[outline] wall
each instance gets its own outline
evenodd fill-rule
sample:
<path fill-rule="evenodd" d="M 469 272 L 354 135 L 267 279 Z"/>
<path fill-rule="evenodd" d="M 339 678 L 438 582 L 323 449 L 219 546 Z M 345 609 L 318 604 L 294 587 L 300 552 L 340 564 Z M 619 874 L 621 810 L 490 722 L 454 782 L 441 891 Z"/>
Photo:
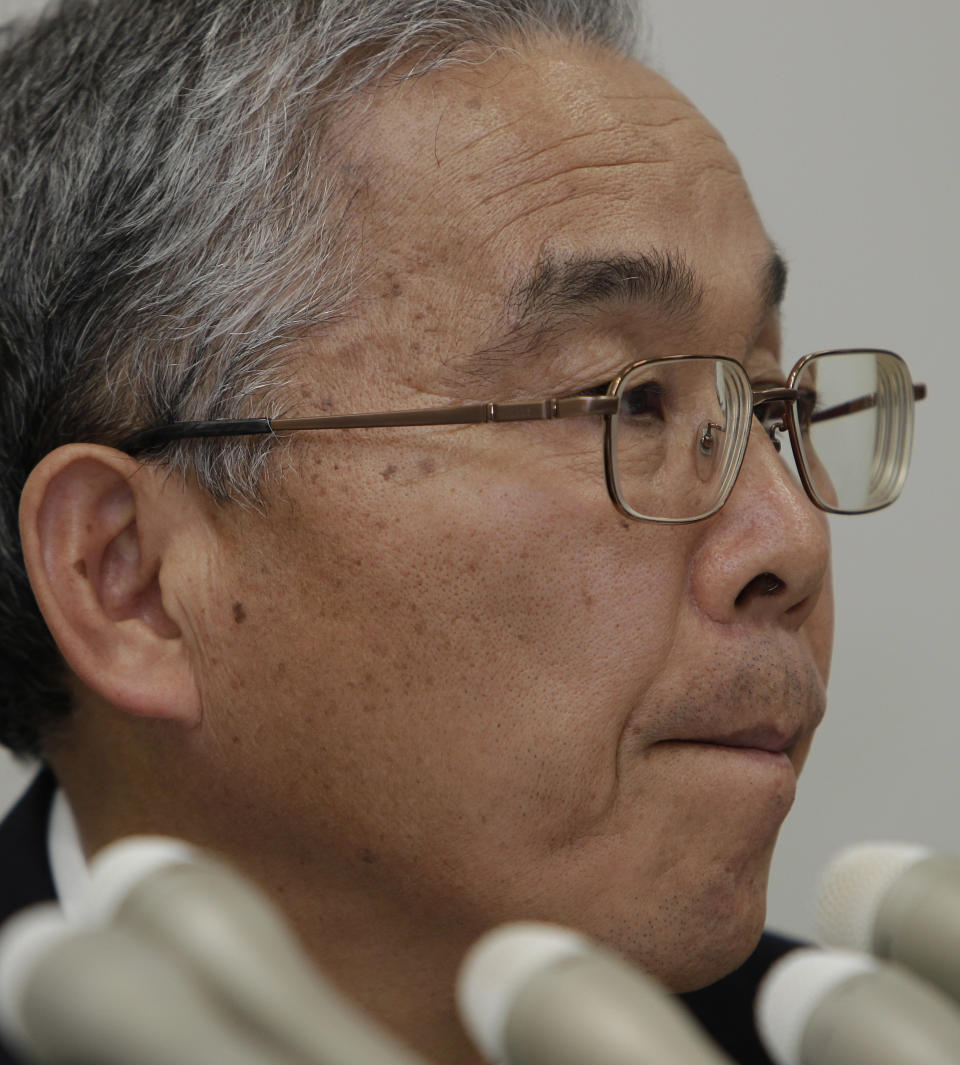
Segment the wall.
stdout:
<path fill-rule="evenodd" d="M 956 194 L 960 149 L 956 111 L 960 92 L 954 45 L 960 34 L 960 8 L 947 0 L 919 0 L 909 7 L 886 0 L 725 0 L 649 0 L 652 60 L 711 117 L 740 158 L 762 215 L 792 267 L 785 320 L 788 359 L 816 349 L 862 344 L 890 347 L 904 355 L 931 393 L 919 409 L 912 478 L 900 503 L 880 514 L 832 520 L 838 617 L 829 711 L 801 783 L 800 796 L 782 834 L 771 881 L 770 923 L 799 933 L 812 934 L 811 904 L 821 866 L 842 846 L 865 838 L 904 838 L 958 851 L 955 699 L 959 685 L 957 544 L 960 507 L 953 400 L 960 385 L 953 321 L 960 223 Z"/>
<path fill-rule="evenodd" d="M 894 508 L 876 515 L 833 521 L 838 621 L 829 713 L 802 781 L 800 798 L 783 832 L 771 883 L 770 923 L 801 935 L 813 934 L 810 906 L 818 871 L 839 846 L 866 838 L 903 838 L 960 850 L 955 813 L 956 695 L 960 673 L 955 605 L 960 600 L 956 559 L 960 508 L 956 403 L 960 397 L 960 366 L 952 336 L 960 220 L 955 200 L 960 148 L 956 111 L 960 97 L 960 74 L 952 52 L 960 34 L 960 7 L 947 0 L 916 0 L 909 9 L 888 0 L 648 0 L 652 60 L 698 103 L 738 153 L 770 232 L 790 262 L 791 280 L 784 316 L 789 357 L 820 348 L 867 344 L 901 351 L 931 393 L 919 410 L 913 474 L 904 497 Z M 0 763 L 0 805 L 20 781 Z M 37 5 L 25 0 L 0 0 L 0 16 Z"/>

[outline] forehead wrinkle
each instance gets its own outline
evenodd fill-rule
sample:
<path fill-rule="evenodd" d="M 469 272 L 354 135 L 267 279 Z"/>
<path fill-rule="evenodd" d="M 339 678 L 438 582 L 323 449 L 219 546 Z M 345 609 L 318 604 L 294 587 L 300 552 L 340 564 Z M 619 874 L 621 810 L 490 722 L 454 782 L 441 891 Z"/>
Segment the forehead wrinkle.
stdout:
<path fill-rule="evenodd" d="M 639 130 L 647 129 L 661 131 L 682 123 L 692 123 L 700 128 L 702 139 L 712 141 L 728 151 L 729 147 L 724 137 L 698 112 L 692 109 L 691 106 L 682 101 L 677 102 L 683 104 L 683 113 L 658 121 L 651 119 L 638 119 L 624 118 L 619 121 L 621 126 Z"/>
<path fill-rule="evenodd" d="M 539 186 L 579 172 L 621 168 L 634 166 L 667 165 L 673 161 L 670 157 L 665 158 L 623 159 L 610 162 L 591 161 L 591 163 L 571 165 L 543 176 L 518 181 L 513 184 L 497 190 L 480 199 L 478 203 L 484 206 L 495 201 L 501 197 L 523 188 L 533 189 Z"/>
<path fill-rule="evenodd" d="M 501 164 L 501 168 L 527 163 L 558 148 L 563 147 L 581 139 L 593 137 L 600 134 L 616 132 L 621 124 L 592 129 L 581 132 L 567 134 L 533 151 L 505 158 Z M 477 178 L 480 173 L 473 173 L 471 177 Z"/>
<path fill-rule="evenodd" d="M 528 151 L 523 143 L 494 164 L 494 169 L 525 164 L 552 150 L 582 139 L 601 137 L 608 141 L 608 135 L 647 129 L 655 133 L 682 122 L 689 122 L 701 127 L 702 136 L 713 140 L 726 147 L 724 140 L 687 99 L 668 86 L 661 92 L 620 95 L 599 91 L 596 84 L 569 83 L 570 70 L 564 65 L 564 80 L 539 74 L 530 104 L 532 110 L 512 121 L 483 132 L 444 155 L 455 156 L 499 133 L 525 123 L 536 132 L 537 146 Z M 551 106 L 545 116 L 536 98 L 542 94 Z M 635 105 L 629 112 L 623 103 Z M 623 147 L 625 142 L 621 136 L 617 145 Z M 489 164 L 485 164 L 483 174 L 489 173 Z M 602 106 L 612 102 L 616 107 Z M 552 137 L 548 144 L 542 142 Z"/>
<path fill-rule="evenodd" d="M 522 116 L 510 121 L 484 131 L 465 143 L 452 150 L 445 152 L 441 158 L 437 153 L 438 161 L 445 162 L 473 149 L 485 141 L 505 132 L 521 123 L 525 120 Z M 441 115 L 438 119 L 437 132 L 436 137 L 439 138 L 439 130 L 445 116 Z M 470 174 L 470 178 L 476 178 L 479 174 Z"/>
<path fill-rule="evenodd" d="M 532 150 L 507 155 L 491 167 L 489 162 L 467 175 L 473 181 L 488 178 L 491 172 L 517 169 L 557 150 L 566 149 L 580 141 L 603 137 L 604 155 L 613 148 L 621 152 L 625 146 L 624 138 L 619 135 L 611 146 L 609 135 L 650 128 L 659 131 L 680 123 L 690 123 L 702 127 L 701 132 L 703 141 L 712 141 L 728 153 L 726 142 L 697 114 L 684 113 L 661 122 L 648 122 L 619 118 L 612 124 L 557 136 L 555 139 Z M 651 155 L 638 158 L 633 154 L 614 163 L 597 162 L 591 154 L 583 161 L 555 172 L 521 179 L 506 187 L 484 196 L 479 202 L 485 204 L 506 193 L 526 185 L 532 187 L 562 175 L 595 167 L 672 162 L 672 155 L 661 156 L 662 146 L 656 138 L 648 145 L 651 150 L 659 150 L 657 156 Z M 731 172 L 740 173 L 739 168 L 730 163 Z M 477 138 L 472 144 L 484 138 Z"/>
<path fill-rule="evenodd" d="M 524 208 L 515 215 L 502 221 L 498 226 L 478 241 L 478 248 L 484 250 L 492 243 L 502 236 L 504 232 L 520 221 L 532 218 L 541 212 L 572 203 L 578 200 L 595 198 L 595 190 L 585 189 L 575 193 L 564 191 L 556 198 L 548 201 L 541 201 Z M 611 194 L 606 195 L 606 202 L 618 202 L 631 204 L 635 203 L 635 195 L 629 194 Z"/>
<path fill-rule="evenodd" d="M 713 172 L 736 178 L 743 178 L 739 164 L 729 151 L 725 141 L 697 114 L 686 114 L 670 119 L 667 124 L 689 122 L 699 129 L 694 146 L 665 145 L 659 138 L 653 138 L 647 147 L 649 154 L 643 155 L 644 146 L 633 144 L 631 153 L 624 158 L 625 138 L 617 135 L 632 127 L 641 127 L 645 124 L 619 120 L 615 125 L 567 135 L 533 151 L 513 155 L 468 175 L 472 182 L 489 181 L 495 172 L 506 170 L 516 175 L 516 171 L 551 153 L 561 154 L 567 161 L 558 168 L 544 173 L 544 167 L 530 167 L 533 171 L 483 195 L 475 201 L 477 207 L 489 207 L 506 197 L 525 191 L 534 196 L 542 186 L 579 174 L 600 173 L 635 167 L 640 171 L 637 180 L 643 183 L 642 173 L 652 167 L 674 167 L 692 163 L 691 173 L 683 175 L 685 184 Z M 485 246 L 492 237 L 531 213 L 525 207 L 509 219 L 499 223 L 495 232 L 480 242 Z M 592 158 L 580 143 L 594 138 L 601 140 L 602 156 Z M 569 153 L 564 151 L 573 144 L 578 144 L 580 159 L 567 160 Z M 707 143 L 712 143 L 715 150 L 704 150 Z M 613 144 L 607 134 L 615 134 Z M 541 209 L 551 204 L 540 203 Z"/>

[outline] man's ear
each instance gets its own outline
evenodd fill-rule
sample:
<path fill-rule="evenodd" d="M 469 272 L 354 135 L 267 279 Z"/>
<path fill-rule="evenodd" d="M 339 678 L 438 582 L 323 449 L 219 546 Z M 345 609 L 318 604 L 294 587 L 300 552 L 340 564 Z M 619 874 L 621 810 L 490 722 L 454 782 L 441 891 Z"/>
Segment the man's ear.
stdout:
<path fill-rule="evenodd" d="M 71 443 L 48 454 L 31 472 L 21 497 L 20 521 L 24 560 L 38 604 L 68 666 L 84 685 L 119 710 L 136 715 L 171 719 L 194 725 L 200 719 L 200 699 L 188 647 L 169 605 L 176 600 L 165 589 L 164 551 L 178 510 L 164 490 L 166 472 L 141 464 L 111 447 Z"/>

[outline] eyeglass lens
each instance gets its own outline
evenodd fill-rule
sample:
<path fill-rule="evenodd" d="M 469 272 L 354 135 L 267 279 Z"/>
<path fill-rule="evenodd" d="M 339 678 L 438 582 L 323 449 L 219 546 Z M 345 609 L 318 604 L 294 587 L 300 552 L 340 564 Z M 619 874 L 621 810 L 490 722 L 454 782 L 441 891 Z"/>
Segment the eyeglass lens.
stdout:
<path fill-rule="evenodd" d="M 912 445 L 914 408 L 912 379 L 903 361 L 889 352 L 864 351 L 828 353 L 815 356 L 803 364 L 794 385 L 805 396 L 797 405 L 799 446 L 809 481 L 818 501 L 828 509 L 848 512 L 869 511 L 893 501 L 900 493 L 906 476 Z"/>
<path fill-rule="evenodd" d="M 636 517 L 688 522 L 712 514 L 725 500 L 739 471 L 753 418 L 753 396 L 747 376 L 740 364 L 721 358 L 691 357 L 646 362 L 628 371 L 619 384 L 620 407 L 610 426 L 610 456 L 622 505 Z M 909 462 L 913 424 L 913 387 L 909 372 L 900 358 L 884 351 L 830 352 L 808 358 L 801 365 L 793 386 L 801 395 L 795 406 L 795 436 L 810 490 L 824 509 L 851 512 L 872 510 L 895 500 L 902 487 Z"/>
<path fill-rule="evenodd" d="M 746 376 L 739 365 L 727 360 L 707 358 L 682 358 L 644 363 L 630 370 L 620 382 L 620 410 L 611 423 L 612 457 L 622 503 L 634 516 L 679 521 L 706 516 L 725 498 L 737 473 L 746 443 L 743 423 L 749 424 L 753 399 Z"/>

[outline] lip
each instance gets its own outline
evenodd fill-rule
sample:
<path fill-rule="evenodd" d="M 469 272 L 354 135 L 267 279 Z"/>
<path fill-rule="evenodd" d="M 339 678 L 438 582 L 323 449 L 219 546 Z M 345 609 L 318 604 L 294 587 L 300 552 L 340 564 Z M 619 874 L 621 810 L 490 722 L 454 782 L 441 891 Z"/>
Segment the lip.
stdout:
<path fill-rule="evenodd" d="M 788 732 L 771 724 L 735 730 L 729 733 L 674 737 L 659 742 L 658 746 L 715 749 L 719 752 L 727 752 L 732 756 L 752 757 L 784 764 L 792 763 L 792 753 L 807 731 L 801 727 Z"/>
<path fill-rule="evenodd" d="M 651 699 L 649 693 L 632 710 L 627 726 L 636 749 L 642 750 L 663 745 L 711 750 L 734 758 L 752 754 L 755 758 L 781 762 L 788 758 L 799 766 L 806 748 L 825 714 L 826 698 L 823 680 L 812 659 L 796 657 L 795 649 L 769 642 L 760 644 L 750 660 L 732 666 L 719 675 L 707 673 L 682 689 L 679 698 L 672 692 L 655 693 L 660 697 Z"/>
<path fill-rule="evenodd" d="M 758 751 L 774 754 L 786 753 L 797 745 L 803 733 L 803 729 L 798 728 L 789 733 L 773 725 L 763 725 L 742 729 L 729 733 L 715 736 L 691 737 L 688 741 L 723 747 Z"/>

